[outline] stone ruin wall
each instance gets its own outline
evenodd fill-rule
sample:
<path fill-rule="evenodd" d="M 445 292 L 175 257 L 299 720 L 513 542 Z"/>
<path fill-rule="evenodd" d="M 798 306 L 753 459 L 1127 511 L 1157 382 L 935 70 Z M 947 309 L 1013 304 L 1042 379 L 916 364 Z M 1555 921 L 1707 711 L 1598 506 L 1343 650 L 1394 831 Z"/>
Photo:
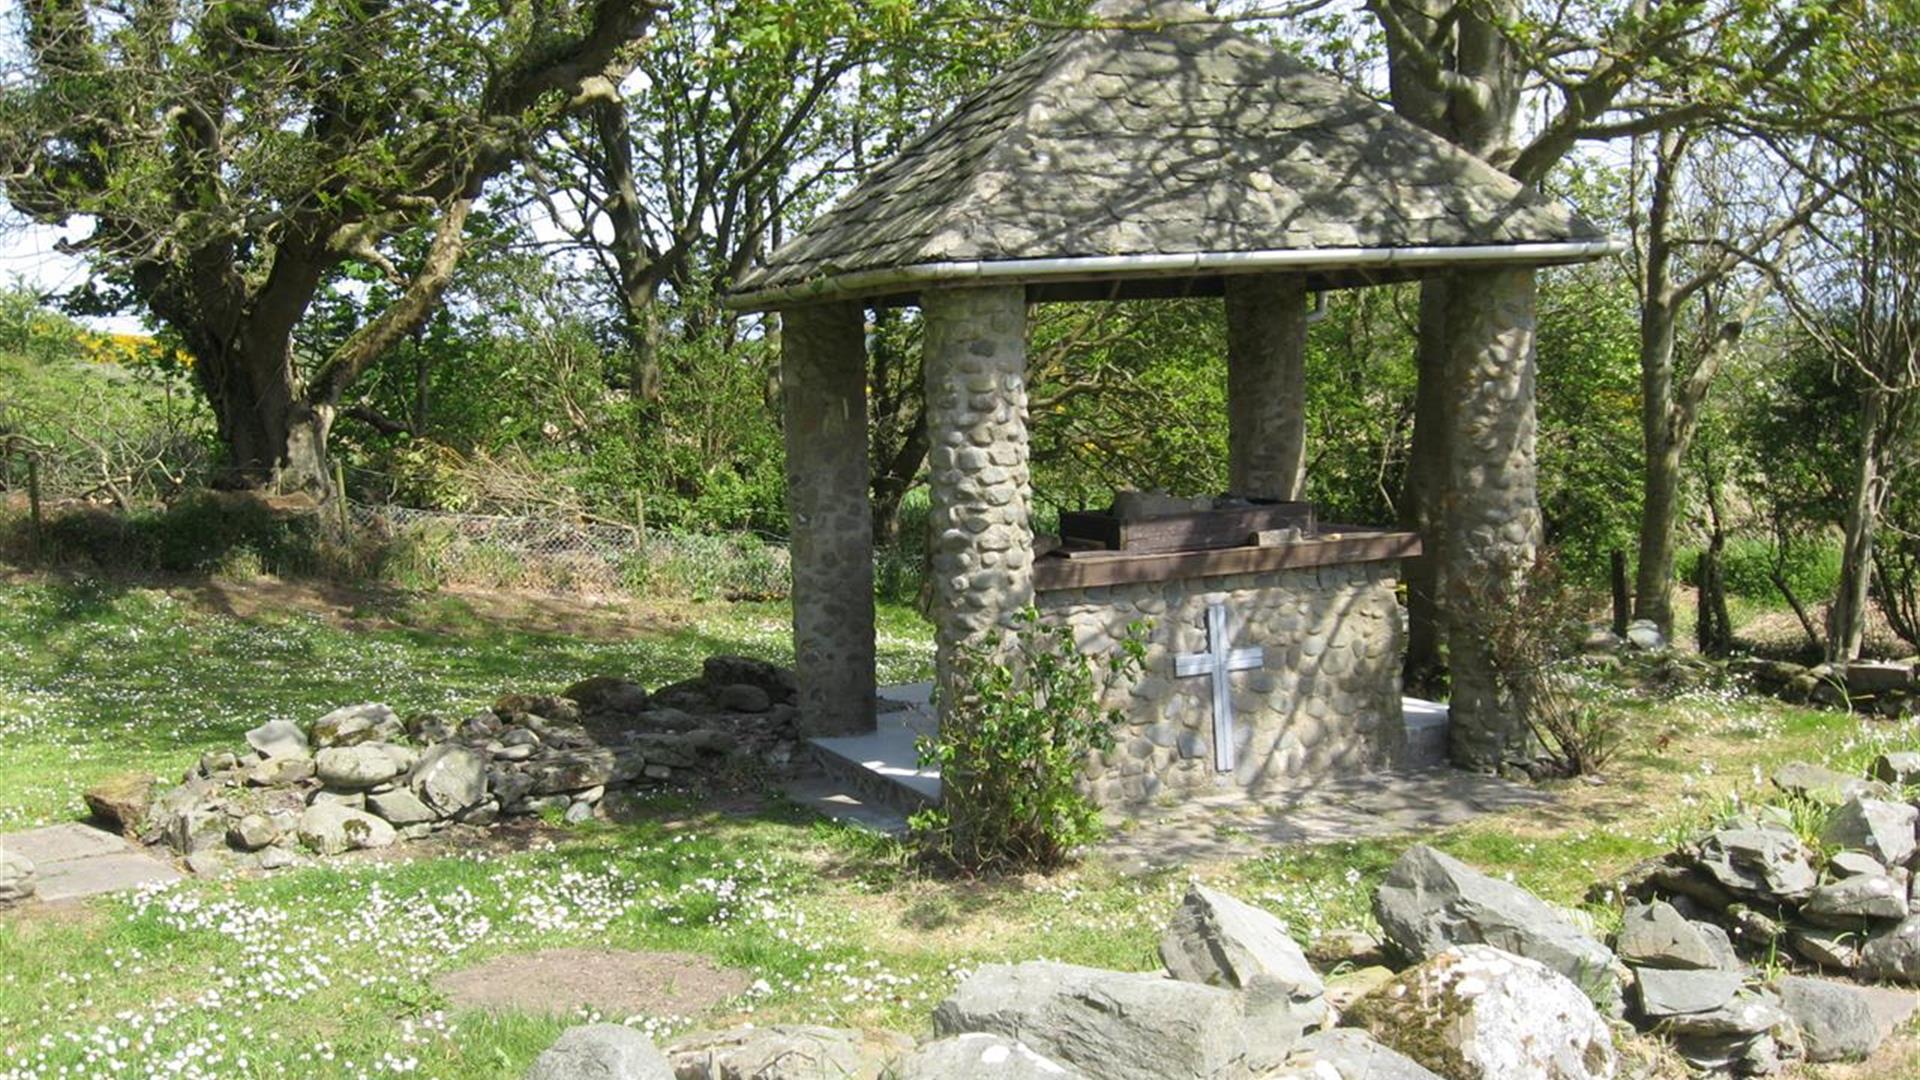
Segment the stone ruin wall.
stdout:
<path fill-rule="evenodd" d="M 1387 561 L 1174 581 L 1042 592 L 1035 602 L 1048 622 L 1067 622 L 1083 652 L 1104 656 L 1134 620 L 1151 624 L 1146 670 L 1109 693 L 1108 706 L 1123 708 L 1129 717 L 1114 750 L 1092 754 L 1087 771 L 1088 792 L 1104 807 L 1140 806 L 1164 797 L 1184 798 L 1231 784 L 1257 793 L 1297 788 L 1328 777 L 1358 774 L 1399 763 L 1406 744 L 1400 697 L 1405 618 L 1395 594 L 1397 562 Z M 1228 604 L 1234 647 L 1263 646 L 1265 667 L 1231 674 L 1237 746 L 1233 773 L 1218 773 L 1213 769 L 1211 676 L 1175 677 L 1174 655 L 1207 651 L 1206 610 L 1217 599 Z"/>

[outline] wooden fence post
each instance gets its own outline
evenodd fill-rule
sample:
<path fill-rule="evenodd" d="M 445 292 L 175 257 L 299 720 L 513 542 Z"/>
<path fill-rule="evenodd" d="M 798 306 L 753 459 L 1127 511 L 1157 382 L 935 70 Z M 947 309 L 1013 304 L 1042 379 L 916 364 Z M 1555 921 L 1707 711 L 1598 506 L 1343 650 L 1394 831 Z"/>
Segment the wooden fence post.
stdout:
<path fill-rule="evenodd" d="M 38 455 L 30 449 L 26 455 L 28 475 L 28 488 L 30 511 L 31 534 L 34 547 L 37 553 L 41 546 L 43 526 L 38 461 Z"/>

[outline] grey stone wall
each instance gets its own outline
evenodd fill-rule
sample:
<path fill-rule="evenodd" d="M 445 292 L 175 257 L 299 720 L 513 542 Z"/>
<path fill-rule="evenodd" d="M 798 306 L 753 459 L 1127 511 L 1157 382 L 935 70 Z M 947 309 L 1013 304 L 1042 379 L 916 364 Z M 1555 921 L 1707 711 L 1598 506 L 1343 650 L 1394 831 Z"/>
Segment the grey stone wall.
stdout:
<path fill-rule="evenodd" d="M 1133 620 L 1152 623 L 1146 671 L 1109 693 L 1109 707 L 1122 707 L 1130 718 L 1113 751 L 1094 754 L 1087 771 L 1088 791 L 1103 805 L 1125 807 L 1233 786 L 1259 792 L 1286 790 L 1332 776 L 1360 773 L 1396 764 L 1404 751 L 1400 669 L 1405 623 L 1395 595 L 1396 562 L 1377 562 L 1201 579 L 1044 592 L 1036 600 L 1046 620 L 1070 625 L 1083 652 L 1097 655 L 1111 650 Z M 1210 676 L 1175 677 L 1174 656 L 1207 650 L 1206 610 L 1214 599 L 1228 603 L 1233 647 L 1264 647 L 1264 667 L 1231 674 L 1237 748 L 1234 772 L 1215 772 Z"/>
<path fill-rule="evenodd" d="M 923 294 L 925 383 L 930 442 L 932 617 L 936 632 L 936 679 L 950 688 L 952 660 L 962 646 L 998 635 L 1008 616 L 1032 603 L 1033 543 L 1029 521 L 1031 500 L 1026 383 L 1026 300 L 1023 286 L 930 288 Z"/>
<path fill-rule="evenodd" d="M 1227 277 L 1225 284 L 1225 307 L 1228 336 L 1229 461 L 1231 489 L 1235 494 L 1286 500 L 1298 499 L 1303 488 L 1305 459 L 1305 279 L 1301 275 L 1263 274 Z"/>
<path fill-rule="evenodd" d="M 1482 611 L 1501 608 L 1533 566 L 1543 537 L 1536 485 L 1535 278 L 1531 269 L 1460 273 L 1453 277 L 1448 385 L 1452 398 L 1447 439 L 1448 479 L 1443 522 L 1446 539 L 1439 558 L 1438 587 L 1449 646 L 1452 757 L 1456 765 L 1481 769 L 1528 757 L 1529 735 L 1519 708 L 1496 687 Z"/>
<path fill-rule="evenodd" d="M 788 497 L 791 525 L 792 599 L 800 728 L 807 735 L 857 734 L 874 730 L 876 689 L 874 601 L 866 398 L 865 312 L 859 304 L 839 303 L 792 308 L 782 312 L 781 343 Z"/>

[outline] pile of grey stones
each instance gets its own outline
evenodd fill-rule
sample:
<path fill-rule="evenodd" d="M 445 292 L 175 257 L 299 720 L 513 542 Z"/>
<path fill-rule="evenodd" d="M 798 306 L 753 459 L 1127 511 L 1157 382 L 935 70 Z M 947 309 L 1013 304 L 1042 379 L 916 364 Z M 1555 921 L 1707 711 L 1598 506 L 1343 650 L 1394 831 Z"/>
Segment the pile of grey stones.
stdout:
<path fill-rule="evenodd" d="M 1897 718 L 1920 716 L 1920 658 L 1892 661 L 1854 661 L 1846 663 L 1805 666 L 1786 661 L 1754 658 L 1734 662 L 1732 668 L 1757 688 L 1792 704 L 1810 704 L 1851 710 L 1863 714 Z"/>
<path fill-rule="evenodd" d="M 1915 1011 L 1916 995 L 1805 975 L 1767 974 L 1746 964 L 1727 931 L 1664 901 L 1634 902 L 1610 948 L 1577 916 L 1430 848 L 1416 845 L 1391 867 L 1372 900 L 1380 936 L 1352 931 L 1328 933 L 1302 951 L 1276 916 L 1215 889 L 1191 885 L 1160 941 L 1161 972 L 1119 972 L 1046 961 L 984 967 L 969 975 L 933 1012 L 929 1039 L 798 1026 L 746 1027 L 691 1036 L 658 1049 L 640 1032 L 614 1024 L 573 1028 L 535 1063 L 527 1079 L 758 1080 L 959 1080 L 1608 1080 L 1629 1075 L 1672 1075 L 1675 1053 L 1699 1071 L 1762 1076 L 1798 1059 L 1820 1062 L 1863 1059 Z"/>
<path fill-rule="evenodd" d="M 752 658 L 717 656 L 706 660 L 701 677 L 653 690 L 615 676 L 589 678 L 551 695 L 506 694 L 488 708 L 456 721 L 428 712 L 403 719 L 384 703 L 343 707 L 305 724 L 272 720 L 245 733 L 246 747 L 205 754 L 174 787 L 142 774 L 117 777 L 87 791 L 85 798 L 95 818 L 149 844 L 167 845 L 200 874 L 243 868 L 274 869 L 311 859 L 420 839 L 456 826 L 485 827 L 516 816 L 551 814 L 576 823 L 595 817 L 608 793 L 783 768 L 794 760 L 798 746 L 793 674 L 785 668 Z"/>
<path fill-rule="evenodd" d="M 1640 1020 L 1671 1038 L 1685 1058 L 1699 1066 L 1755 1076 L 1775 1070 L 1780 1059 L 1802 1053 L 1816 1062 L 1863 1056 L 1879 1042 L 1887 1009 L 1911 1010 L 1913 997 L 1834 980 L 1789 975 L 1759 987 L 1743 958 L 1797 958 L 1808 969 L 1860 982 L 1920 984 L 1920 893 L 1913 888 L 1919 810 L 1902 791 L 1920 780 L 1920 753 L 1899 753 L 1880 756 L 1865 779 L 1804 762 L 1784 766 L 1771 779 L 1800 813 L 1803 828 L 1817 824 L 1824 859 L 1802 840 L 1791 808 L 1771 804 L 1728 818 L 1716 828 L 1633 870 L 1611 888 L 1629 901 L 1615 949 L 1637 986 Z"/>
<path fill-rule="evenodd" d="M 731 1080 L 750 1076 L 759 1080 L 1039 1080 L 1250 1080 L 1254 1077 L 1294 1080 L 1434 1080 L 1435 1074 L 1359 1029 L 1340 1027 L 1324 981 L 1275 916 L 1217 890 L 1194 884 L 1166 928 L 1159 947 L 1164 971 L 1122 972 L 1048 961 L 980 967 L 933 1011 L 930 1037 L 921 1042 L 903 1036 L 797 1026 L 746 1027 L 689 1036 L 660 1049 L 634 1029 L 605 1023 L 571 1029 L 534 1063 L 527 1080 Z"/>

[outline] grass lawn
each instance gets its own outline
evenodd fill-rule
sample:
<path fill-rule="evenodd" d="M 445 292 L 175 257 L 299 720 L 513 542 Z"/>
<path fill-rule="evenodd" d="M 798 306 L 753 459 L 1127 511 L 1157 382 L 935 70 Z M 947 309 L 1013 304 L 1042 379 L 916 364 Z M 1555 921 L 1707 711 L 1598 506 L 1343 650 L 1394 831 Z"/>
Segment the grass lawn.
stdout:
<path fill-rule="evenodd" d="M 1043 957 L 1122 968 L 1154 968 L 1157 935 L 1190 875 L 1211 880 L 1279 913 L 1303 939 L 1328 926 L 1367 926 L 1369 892 L 1408 839 L 1305 846 L 1147 876 L 1124 876 L 1097 857 L 1054 879 L 964 883 L 921 874 L 897 845 L 828 824 L 772 797 L 752 809 L 721 809 L 664 799 L 638 822 L 542 830 L 527 850 L 332 865 L 253 879 L 195 881 L 152 894 L 0 918 L 0 1076 L 517 1076 L 570 1019 L 454 1012 L 432 978 L 499 954 L 562 946 L 687 950 L 745 970 L 753 987 L 709 1017 L 650 1016 L 632 1021 L 665 1034 L 703 1023 L 798 1021 L 888 1027 L 916 1034 L 959 974 L 982 963 Z M 340 703 L 382 699 L 401 709 L 471 709 L 507 688 L 540 689 L 604 671 L 659 684 L 695 673 L 700 657 L 721 650 L 789 660 L 784 609 L 774 605 L 687 607 L 667 611 L 515 610 L 451 597 L 317 597 L 259 590 L 151 589 L 19 579 L 0 583 L 0 830 L 76 817 L 79 790 L 97 776 L 132 766 L 173 774 L 267 718 L 306 720 Z M 1630 698 L 1632 741 L 1604 785 L 1561 784 L 1557 805 L 1482 819 L 1425 839 L 1564 905 L 1582 905 L 1589 886 L 1662 849 L 1739 800 L 1755 798 L 1769 766 L 1796 757 L 1855 768 L 1883 748 L 1920 746 L 1913 728 L 1695 691 L 1658 699 Z M 930 648 L 910 611 L 882 612 L 882 667 L 887 678 L 924 678 Z M 1890 1063 L 1834 1076 L 1920 1076 L 1920 1057 Z"/>

